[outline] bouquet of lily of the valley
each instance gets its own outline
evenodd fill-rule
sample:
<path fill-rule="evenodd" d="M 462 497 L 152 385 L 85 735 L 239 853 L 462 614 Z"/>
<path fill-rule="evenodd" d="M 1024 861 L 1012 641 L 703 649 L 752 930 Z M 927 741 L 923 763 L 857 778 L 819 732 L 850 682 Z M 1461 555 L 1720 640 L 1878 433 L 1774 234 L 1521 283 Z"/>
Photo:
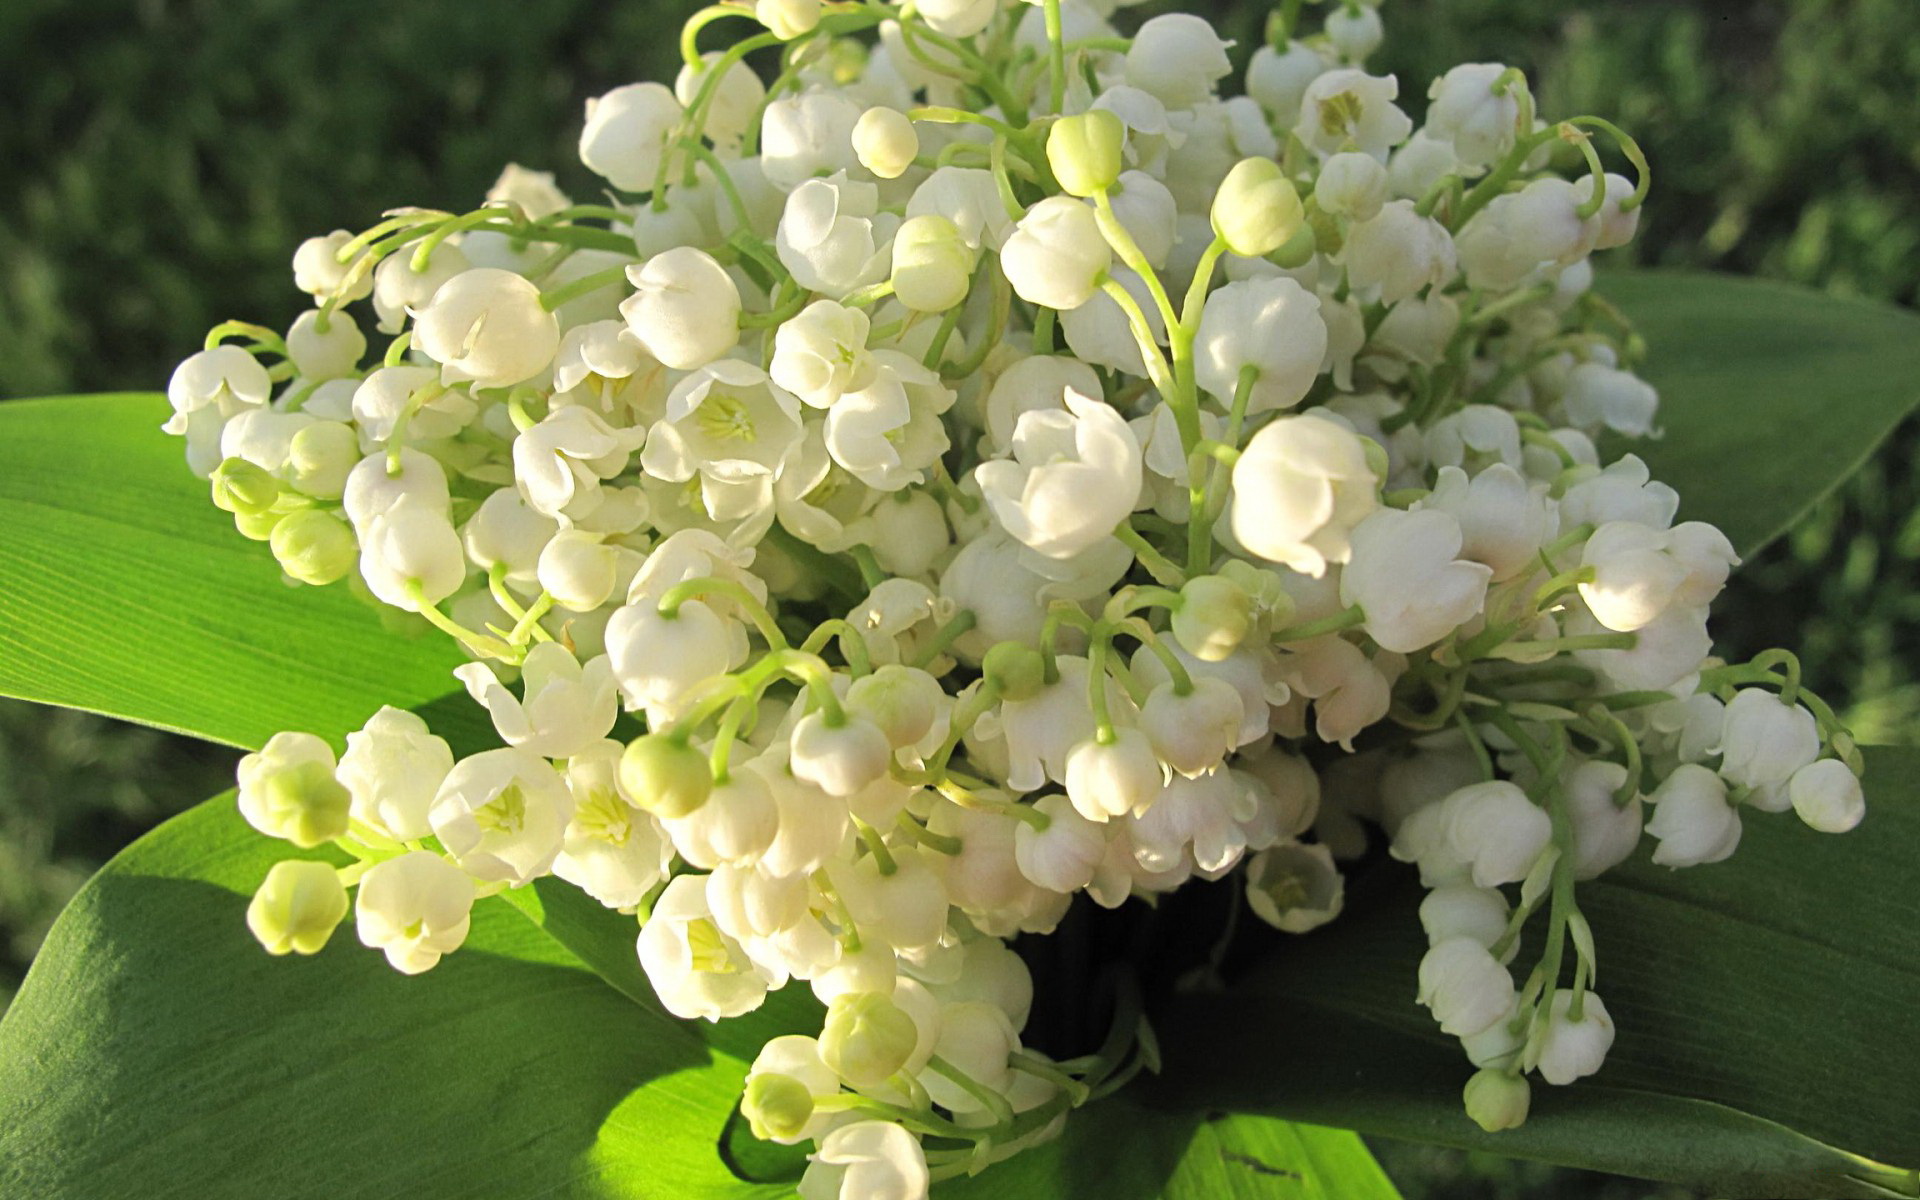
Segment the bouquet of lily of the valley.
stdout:
<path fill-rule="evenodd" d="M 171 377 L 166 431 L 236 528 L 210 537 L 247 583 L 208 591 L 177 639 L 123 629 L 159 661 L 195 659 L 197 709 L 152 712 L 96 699 L 83 661 L 43 671 L 78 691 L 43 696 L 172 723 L 253 748 L 168 877 L 232 858 L 218 901 L 147 942 L 229 954 L 241 922 L 270 955 L 170 984 L 167 1028 L 190 1029 L 208 993 L 261 983 L 251 1018 L 181 1050 L 189 1114 L 69 1177 L 0 1134 L 25 1195 L 157 1195 L 168 1148 L 196 1145 L 232 1090 L 275 1128 L 213 1176 L 247 1195 L 719 1195 L 761 1184 L 852 1200 L 981 1187 L 1003 1194 L 1276 1195 L 1308 1176 L 1330 1196 L 1391 1194 L 1352 1136 L 1250 1115 L 1195 1128 L 1204 1110 L 1262 1113 L 1481 1145 L 1760 1195 L 1915 1195 L 1914 1139 L 1817 1104 L 1829 1038 L 1914 1040 L 1875 990 L 1915 936 L 1875 915 L 1889 842 L 1820 841 L 1862 821 L 1864 754 L 1785 651 L 1716 658 L 1707 615 L 1735 566 L 1899 413 L 1882 399 L 1866 421 L 1766 387 L 1706 322 L 1747 320 L 1749 341 L 1798 337 L 1740 286 L 1658 276 L 1597 288 L 1590 256 L 1633 239 L 1652 177 L 1634 140 L 1604 118 L 1541 111 L 1521 69 L 1464 63 L 1411 96 L 1364 64 L 1383 36 L 1376 8 L 1344 0 L 1311 32 L 1291 2 L 1237 72 L 1227 43 L 1197 15 L 1131 20 L 1096 0 L 764 1 L 707 7 L 686 22 L 675 83 L 632 83 L 588 102 L 578 152 L 605 187 L 583 202 L 517 165 L 469 213 L 407 208 L 300 244 L 292 273 L 314 304 L 285 331 L 227 321 Z M 40 968 L 4 1031 L 46 1097 L 84 1078 L 50 1023 L 78 979 L 109 967 L 120 907 L 93 893 L 96 952 Z M 1666 414 L 1639 371 L 1667 340 L 1690 340 L 1737 403 Z M 1731 497 L 1703 521 L 1688 488 L 1769 428 L 1770 403 L 1791 414 L 1768 444 L 1780 493 Z M 1828 911 L 1842 892 L 1882 955 L 1755 910 Z M 1763 1089 L 1713 1074 L 1742 1039 L 1789 1062 Z M 1915 1102 L 1911 1055 L 1847 1085 Z M 1704 974 L 1683 950 L 1707 920 L 1735 966 Z M 422 1024 L 439 1029 L 417 1057 L 381 1048 Z M 141 992 L 107 992 L 98 1020 L 118 1023 Z M 1751 869 L 1727 863 L 1746 837 L 1767 847 Z M 327 1169 L 275 1166 L 280 1142 Z M 1804 1052 L 1760 1040 L 1788 1021 Z M 369 976 L 360 942 L 400 974 Z"/>

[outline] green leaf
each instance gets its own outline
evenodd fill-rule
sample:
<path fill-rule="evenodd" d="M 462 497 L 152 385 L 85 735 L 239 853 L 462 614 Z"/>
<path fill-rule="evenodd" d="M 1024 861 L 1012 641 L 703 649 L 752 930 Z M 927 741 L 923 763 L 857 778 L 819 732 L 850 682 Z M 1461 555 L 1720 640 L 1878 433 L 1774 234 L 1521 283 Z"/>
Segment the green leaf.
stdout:
<path fill-rule="evenodd" d="M 1900 420 L 1920 404 L 1920 316 L 1899 308 L 1767 281 L 1695 272 L 1647 271 L 1603 274 L 1599 290 L 1627 313 L 1651 348 L 1644 375 L 1660 390 L 1662 440 L 1618 443 L 1608 449 L 1640 454 L 1657 478 L 1681 491 L 1681 516 L 1718 525 L 1745 556 L 1783 533 L 1795 519 L 1851 475 Z"/>
<path fill-rule="evenodd" d="M 1203 1104 L 1664 1180 L 1738 1197 L 1919 1195 L 1920 1025 L 1913 1020 L 1913 998 L 1920 987 L 1920 891 L 1911 886 L 1913 846 L 1920 845 L 1920 808 L 1912 800 L 1920 752 L 1878 747 L 1868 751 L 1869 814 L 1861 828 L 1842 837 L 1813 833 L 1788 814 L 1746 813 L 1742 843 L 1732 860 L 1673 873 L 1644 857 L 1578 889 L 1599 945 L 1599 985 L 1619 1034 L 1599 1075 L 1562 1089 L 1536 1084 L 1529 1122 L 1518 1131 L 1484 1135 L 1461 1112 L 1459 1092 L 1473 1068 L 1414 1002 L 1415 972 L 1425 944 L 1414 914 L 1420 890 L 1404 868 L 1358 882 L 1349 912 L 1327 929 L 1276 948 L 1228 995 L 1194 1000 L 1160 1019 L 1170 1073 L 1159 1099 L 1175 1105 Z"/>
<path fill-rule="evenodd" d="M 89 883 L 59 920 L 0 1028 L 0 1195 L 56 1198 L 436 1195 L 645 1197 L 753 1195 L 729 1175 L 714 1151 L 745 1066 L 706 1047 L 695 1027 L 628 1002 L 498 899 L 479 904 L 467 946 L 422 977 L 402 977 L 355 940 L 349 923 L 315 959 L 271 959 L 254 944 L 243 923 L 245 900 L 282 848 L 246 830 L 227 795 L 207 802 L 140 840 Z"/>
<path fill-rule="evenodd" d="M 460 654 L 451 641 L 433 632 L 415 638 L 389 632 L 372 606 L 355 598 L 343 583 L 320 589 L 286 585 L 267 547 L 243 539 L 185 466 L 180 442 L 158 430 L 171 408 L 154 395 L 107 395 L 7 402 L 0 414 L 0 635 L 0 694 L 90 710 L 243 747 L 255 747 L 279 729 L 299 729 L 337 738 L 384 704 L 411 708 L 448 692 Z"/>
<path fill-rule="evenodd" d="M 1397 1200 L 1400 1195 L 1358 1135 L 1348 1131 L 1224 1113 L 1201 1123 L 1163 1197 L 1167 1200 Z"/>

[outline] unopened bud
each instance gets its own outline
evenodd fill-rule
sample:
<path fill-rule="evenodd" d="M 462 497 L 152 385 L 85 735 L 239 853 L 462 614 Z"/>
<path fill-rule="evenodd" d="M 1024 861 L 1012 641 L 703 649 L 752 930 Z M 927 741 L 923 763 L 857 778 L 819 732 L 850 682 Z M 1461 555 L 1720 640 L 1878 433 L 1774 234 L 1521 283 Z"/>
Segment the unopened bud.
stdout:
<path fill-rule="evenodd" d="M 830 1006 L 819 1042 L 821 1060 L 845 1081 L 856 1087 L 872 1087 L 883 1083 L 907 1064 L 918 1042 L 918 1030 L 912 1018 L 889 997 L 878 992 L 849 993 L 836 998 Z"/>
<path fill-rule="evenodd" d="M 236 516 L 266 512 L 279 500 L 281 492 L 280 483 L 268 471 L 241 458 L 227 458 L 215 468 L 210 479 L 214 505 Z"/>
<path fill-rule="evenodd" d="M 1212 227 L 1233 253 L 1246 257 L 1261 257 L 1280 249 L 1296 235 L 1305 222 L 1305 210 L 1294 186 L 1274 160 L 1263 158 L 1247 158 L 1233 166 L 1214 197 L 1211 213 Z"/>
<path fill-rule="evenodd" d="M 1082 198 L 1090 197 L 1112 186 L 1118 179 L 1122 169 L 1122 154 L 1125 126 L 1117 116 L 1105 110 L 1098 109 L 1061 118 L 1050 128 L 1046 148 L 1049 166 L 1066 194 Z"/>
<path fill-rule="evenodd" d="M 975 263 L 972 251 L 966 246 L 955 223 L 945 215 L 923 214 L 908 218 L 897 230 L 892 250 L 892 280 L 895 296 L 904 306 L 917 312 L 944 312 L 965 301 Z"/>
<path fill-rule="evenodd" d="M 1231 579 L 1217 574 L 1192 578 L 1181 589 L 1182 604 L 1172 612 L 1171 629 L 1180 645 L 1202 661 L 1217 662 L 1228 658 L 1247 636 L 1252 624 L 1252 599 L 1245 589 Z"/>
<path fill-rule="evenodd" d="M 634 803 L 657 816 L 670 819 L 687 816 L 706 803 L 713 786 L 711 768 L 706 758 L 690 745 L 663 734 L 646 734 L 630 743 L 623 754 L 619 769 L 619 786 Z"/>
<path fill-rule="evenodd" d="M 269 542 L 276 559 L 288 577 L 310 585 L 323 586 L 344 577 L 355 565 L 359 548 L 351 528 L 339 518 L 317 509 L 302 509 L 281 519 L 271 530 Z"/>
<path fill-rule="evenodd" d="M 1527 1118 L 1530 1102 L 1530 1086 L 1524 1077 L 1508 1072 L 1483 1068 L 1470 1078 L 1464 1089 L 1463 1096 L 1467 1115 L 1487 1132 L 1496 1132 L 1519 1127 Z"/>
<path fill-rule="evenodd" d="M 239 807 L 246 820 L 264 834 L 285 839 L 304 849 L 313 848 L 348 832 L 350 793 L 335 777 L 334 752 L 320 738 L 308 733 L 285 732 L 274 735 L 259 752 L 244 756 L 237 770 Z"/>
<path fill-rule="evenodd" d="M 321 951 L 348 910 L 348 896 L 335 868 L 328 863 L 312 860 L 285 860 L 273 865 L 247 908 L 246 921 L 253 935 L 271 955 L 284 955 L 291 952 L 309 956 Z"/>
<path fill-rule="evenodd" d="M 897 109 L 883 106 L 866 109 L 855 125 L 852 134 L 852 145 L 860 163 L 881 179 L 894 179 L 905 173 L 919 151 L 919 141 L 910 119 Z"/>
<path fill-rule="evenodd" d="M 814 1096 L 800 1080 L 786 1074 L 768 1073 L 753 1076 L 747 1083 L 740 1108 L 755 1136 L 770 1141 L 796 1141 L 815 1112 Z"/>
<path fill-rule="evenodd" d="M 998 687 L 1002 698 L 1018 701 L 1033 698 L 1045 684 L 1045 663 L 1039 651 L 1018 642 L 1003 642 L 991 647 L 983 661 L 983 674 Z"/>

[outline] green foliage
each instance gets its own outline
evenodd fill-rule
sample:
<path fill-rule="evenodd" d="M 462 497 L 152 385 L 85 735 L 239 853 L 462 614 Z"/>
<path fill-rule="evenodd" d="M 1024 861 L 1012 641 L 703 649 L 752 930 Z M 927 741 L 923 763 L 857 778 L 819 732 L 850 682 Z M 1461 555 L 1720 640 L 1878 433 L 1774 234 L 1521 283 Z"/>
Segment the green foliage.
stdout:
<path fill-rule="evenodd" d="M 373 608 L 339 585 L 321 589 L 289 587 L 264 549 L 241 540 L 182 465 L 178 443 L 157 428 L 169 408 L 160 396 L 112 395 L 11 403 L 0 409 L 0 436 L 9 470 L 0 479 L 0 575 L 11 583 L 0 595 L 0 689 L 12 696 L 80 708 L 190 733 L 230 745 L 256 747 L 282 728 L 334 734 L 357 727 L 383 703 L 414 706 L 448 693 L 459 650 L 444 637 L 390 634 Z"/>

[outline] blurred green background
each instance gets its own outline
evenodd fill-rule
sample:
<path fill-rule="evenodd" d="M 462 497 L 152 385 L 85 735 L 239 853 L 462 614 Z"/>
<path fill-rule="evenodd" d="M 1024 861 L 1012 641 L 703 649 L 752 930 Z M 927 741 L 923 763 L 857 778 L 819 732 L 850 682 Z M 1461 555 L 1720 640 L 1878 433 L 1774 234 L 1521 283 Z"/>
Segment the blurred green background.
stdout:
<path fill-rule="evenodd" d="M 304 302 L 289 283 L 290 252 L 302 237 L 369 221 L 395 205 L 471 206 L 507 160 L 557 172 L 583 198 L 594 189 L 571 155 L 583 99 L 631 79 L 669 77 L 677 22 L 693 4 L 557 0 L 3 0 L 0 12 L 0 397 L 157 388 L 213 322 L 236 316 L 284 327 Z M 1920 2 L 1912 0 L 1386 0 L 1387 46 L 1369 65 L 1399 74 L 1403 101 L 1417 112 L 1431 77 L 1458 61 L 1505 61 L 1529 70 L 1548 116 L 1594 113 L 1616 120 L 1642 140 L 1656 171 L 1648 217 L 1630 254 L 1639 261 L 1750 273 L 1910 305 L 1920 298 Z M 1848 713 L 1865 742 L 1920 738 L 1920 503 L 1909 461 L 1920 432 L 1906 426 L 1861 474 L 1785 541 L 1746 565 L 1721 607 L 1716 631 L 1730 656 L 1786 644 L 1802 654 L 1808 680 Z M 58 908 L 100 862 L 142 830 L 228 783 L 234 755 L 144 729 L 0 700 L 0 1007 L 12 993 Z M 1419 1147 L 1381 1144 L 1382 1157 L 1411 1197 L 1683 1197 L 1673 1189 Z M 1266 9 L 1205 2 L 1248 52 Z"/>

